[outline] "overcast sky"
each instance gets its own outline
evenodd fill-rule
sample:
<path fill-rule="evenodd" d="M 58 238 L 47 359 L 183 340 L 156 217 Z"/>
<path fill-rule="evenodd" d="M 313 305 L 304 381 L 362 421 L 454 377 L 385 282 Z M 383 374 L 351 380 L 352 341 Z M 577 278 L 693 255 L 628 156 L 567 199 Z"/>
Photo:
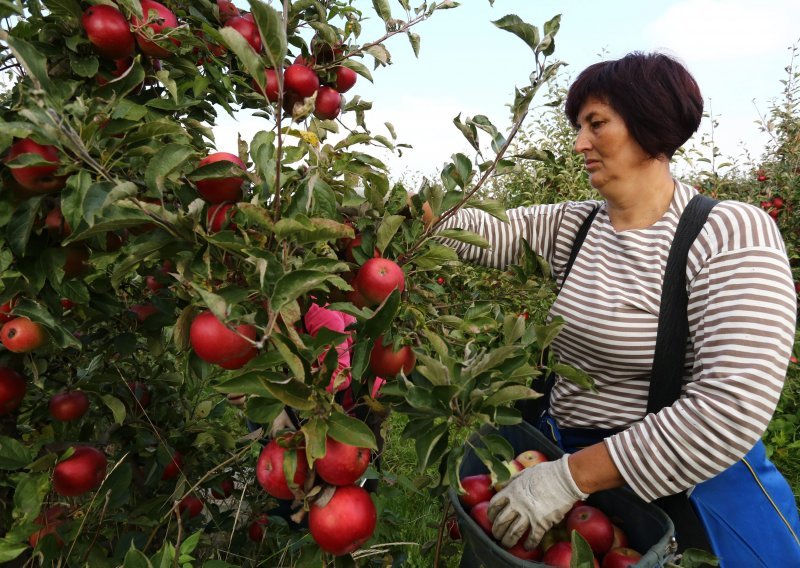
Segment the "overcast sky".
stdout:
<path fill-rule="evenodd" d="M 509 127 L 508 104 L 513 100 L 514 87 L 526 84 L 533 65 L 533 54 L 520 39 L 495 27 L 491 22 L 512 13 L 539 27 L 557 13 L 562 15 L 561 29 L 556 38 L 555 58 L 569 63 L 564 72 L 573 77 L 584 67 L 601 59 L 616 58 L 634 50 L 661 50 L 680 58 L 694 74 L 719 125 L 715 132 L 717 145 L 725 156 L 739 157 L 744 147 L 757 157 L 766 141 L 755 122 L 768 111 L 771 101 L 780 98 L 793 47 L 800 38 L 800 0 L 663 0 L 659 2 L 608 0 L 593 2 L 581 0 L 496 0 L 491 8 L 487 0 L 464 0 L 459 8 L 438 12 L 414 29 L 421 37 L 420 57 L 415 59 L 406 37 L 394 37 L 387 42 L 393 65 L 373 71 L 374 85 L 361 78 L 349 93 L 373 102 L 373 110 L 367 113 L 367 122 L 374 133 L 386 133 L 381 124 L 386 121 L 393 123 L 399 140 L 415 146 L 401 157 L 384 155 L 394 178 L 436 173 L 454 152 L 471 153 L 460 132 L 451 123 L 455 116 L 487 115 L 502 131 Z M 218 151 L 235 151 L 238 132 L 248 142 L 257 131 L 270 127 L 265 121 L 242 117 L 236 122 L 222 115 L 215 131 Z M 361 42 L 373 40 L 383 33 L 382 23 L 374 14 L 371 0 L 357 2 L 372 19 L 364 25 Z M 398 0 L 389 0 L 395 18 L 405 19 Z M 709 133 L 707 119 L 700 130 Z M 363 61 L 372 67 L 371 57 Z M 534 103 L 546 102 L 541 96 Z"/>

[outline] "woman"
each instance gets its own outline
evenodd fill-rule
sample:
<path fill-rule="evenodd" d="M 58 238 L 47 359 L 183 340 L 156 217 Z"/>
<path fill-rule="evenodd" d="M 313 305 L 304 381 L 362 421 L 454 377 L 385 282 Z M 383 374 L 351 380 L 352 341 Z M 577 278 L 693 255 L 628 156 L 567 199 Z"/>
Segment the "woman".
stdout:
<path fill-rule="evenodd" d="M 729 200 L 716 204 L 691 247 L 686 268 L 689 332 L 681 395 L 675 404 L 647 415 L 647 403 L 665 264 L 680 215 L 696 191 L 671 177 L 669 160 L 700 126 L 703 102 L 697 83 L 682 65 L 666 55 L 633 53 L 621 59 L 594 64 L 581 73 L 569 90 L 565 113 L 576 128 L 575 151 L 584 155 L 589 179 L 604 200 L 523 207 L 508 211 L 509 224 L 476 210 L 462 210 L 442 224 L 441 229 L 457 227 L 479 233 L 491 242 L 489 250 L 452 242 L 462 259 L 500 268 L 516 261 L 524 238 L 550 265 L 561 289 L 550 315 L 563 317 L 567 324 L 551 348 L 558 361 L 580 368 L 594 377 L 597 392 L 588 391 L 557 377 L 550 396 L 549 421 L 559 429 L 566 457 L 525 470 L 493 498 L 489 510 L 494 536 L 510 547 L 530 528 L 525 545 L 530 548 L 580 500 L 597 491 L 626 485 L 648 502 L 685 491 L 724 472 L 752 450 L 767 427 L 780 396 L 794 338 L 797 299 L 783 242 L 773 220 L 758 208 Z M 576 234 L 590 212 L 600 206 L 565 282 L 564 272 Z M 784 517 L 790 543 L 796 541 L 799 523 L 789 487 L 781 477 L 777 489 L 792 503 Z M 678 542 L 703 543 L 708 540 L 676 519 Z M 570 443 L 575 433 L 595 432 L 594 444 Z M 713 551 L 731 566 L 740 566 L 730 551 Z"/>

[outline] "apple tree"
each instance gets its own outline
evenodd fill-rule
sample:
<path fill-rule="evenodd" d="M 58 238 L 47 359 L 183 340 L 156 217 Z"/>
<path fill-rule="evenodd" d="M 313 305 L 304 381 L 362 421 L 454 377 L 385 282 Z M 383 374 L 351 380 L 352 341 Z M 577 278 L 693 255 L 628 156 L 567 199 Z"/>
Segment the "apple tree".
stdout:
<path fill-rule="evenodd" d="M 458 3 L 374 0 L 368 15 L 384 22 L 386 32 L 374 40 L 361 37 L 365 11 L 356 0 L 261 2 L 153 0 L 0 0 L 2 68 L 7 74 L 0 110 L 0 150 L 3 154 L 0 229 L 0 561 L 103 565 L 192 564 L 226 566 L 279 557 L 300 565 L 353 556 L 365 564 L 392 551 L 377 544 L 391 541 L 390 515 L 380 515 L 380 474 L 368 458 L 381 449 L 381 422 L 391 410 L 408 417 L 403 436 L 415 440 L 417 469 L 439 471 L 435 495 L 458 482 L 464 435 L 484 424 L 510 424 L 521 420 L 513 402 L 537 396 L 530 384 L 549 363 L 541 356 L 561 324 L 542 325 L 503 310 L 489 297 L 476 300 L 465 310 L 450 306 L 438 271 L 458 260 L 443 238 L 487 246 L 482 237 L 459 230 L 438 231 L 423 210 L 443 218 L 465 204 L 504 217 L 500 203 L 475 197 L 488 180 L 514 165 L 505 155 L 537 91 L 554 77 L 561 63 L 550 62 L 560 18 L 552 18 L 540 29 L 510 14 L 493 23 L 525 41 L 536 61 L 530 84 L 516 90 L 510 131 L 502 133 L 484 115 L 453 120 L 475 150 L 474 157 L 455 153 L 440 177 L 410 194 L 391 174 L 373 149 L 402 150 L 391 123 L 373 129 L 358 85 L 392 61 L 388 46 L 421 51 L 417 25 Z M 262 123 L 263 129 L 234 148 L 215 148 L 213 129 L 221 112 Z M 519 290 L 545 287 L 541 262 L 530 251 L 508 276 Z M 482 457 L 504 478 L 510 446 L 491 438 Z M 312 328 L 307 318 L 315 309 L 339 313 L 344 325 Z M 293 427 L 270 433 L 268 426 L 286 410 L 297 419 Z M 366 473 L 379 481 L 376 500 L 356 482 Z M 294 502 L 286 516 L 272 515 L 278 499 Z"/>

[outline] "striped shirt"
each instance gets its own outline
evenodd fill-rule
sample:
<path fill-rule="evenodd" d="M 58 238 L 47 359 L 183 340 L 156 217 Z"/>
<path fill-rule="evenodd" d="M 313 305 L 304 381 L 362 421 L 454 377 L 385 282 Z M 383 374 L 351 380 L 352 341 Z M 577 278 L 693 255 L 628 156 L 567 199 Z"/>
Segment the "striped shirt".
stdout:
<path fill-rule="evenodd" d="M 558 361 L 582 369 L 594 378 L 597 393 L 586 390 L 558 377 L 551 398 L 551 412 L 561 427 L 627 428 L 604 442 L 627 484 L 646 501 L 685 490 L 723 471 L 746 454 L 765 431 L 779 399 L 793 343 L 796 319 L 796 296 L 783 240 L 773 220 L 757 207 L 734 201 L 717 203 L 689 252 L 686 273 L 688 299 L 689 337 L 681 399 L 658 413 L 646 415 L 649 381 L 655 345 L 664 269 L 680 215 L 696 190 L 679 182 L 667 213 L 649 228 L 616 232 L 609 221 L 605 202 L 590 201 L 521 207 L 507 211 L 509 224 L 476 209 L 461 210 L 441 228 L 461 228 L 483 235 L 491 244 L 489 250 L 448 240 L 463 260 L 502 269 L 517 260 L 523 238 L 550 263 L 557 284 L 562 285 L 563 274 L 577 231 L 594 205 L 601 205 L 568 278 L 549 314 L 563 317 L 567 323 L 551 347 Z"/>

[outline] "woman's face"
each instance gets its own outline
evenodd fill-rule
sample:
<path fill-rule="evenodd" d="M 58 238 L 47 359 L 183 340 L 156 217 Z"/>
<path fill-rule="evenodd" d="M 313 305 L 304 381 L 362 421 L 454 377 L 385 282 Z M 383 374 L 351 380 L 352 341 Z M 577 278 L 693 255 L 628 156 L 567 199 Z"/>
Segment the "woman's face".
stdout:
<path fill-rule="evenodd" d="M 589 180 L 592 186 L 605 195 L 603 190 L 612 191 L 616 182 L 634 179 L 652 158 L 646 153 L 630 133 L 622 117 L 610 106 L 598 98 L 589 97 L 578 112 L 578 128 L 574 145 L 575 151 L 584 155 L 586 168 L 589 173 Z"/>

